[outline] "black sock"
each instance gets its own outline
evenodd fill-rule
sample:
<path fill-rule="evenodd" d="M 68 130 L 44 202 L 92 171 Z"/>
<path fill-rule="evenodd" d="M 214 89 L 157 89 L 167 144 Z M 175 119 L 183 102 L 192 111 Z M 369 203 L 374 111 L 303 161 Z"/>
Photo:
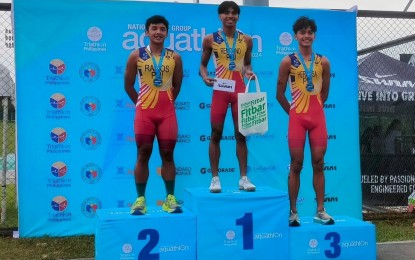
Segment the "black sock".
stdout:
<path fill-rule="evenodd" d="M 175 181 L 176 180 L 172 180 L 166 181 L 166 180 L 164 181 L 167 195 L 172 194 L 170 195 L 174 195 Z"/>
<path fill-rule="evenodd" d="M 138 196 L 138 197 L 145 196 L 145 192 L 147 183 L 136 183 L 136 189 Z"/>

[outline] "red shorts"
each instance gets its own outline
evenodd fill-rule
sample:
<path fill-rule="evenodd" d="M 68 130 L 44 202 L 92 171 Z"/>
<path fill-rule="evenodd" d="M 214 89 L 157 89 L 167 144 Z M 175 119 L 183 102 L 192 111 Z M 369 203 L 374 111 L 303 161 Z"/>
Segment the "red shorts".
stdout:
<path fill-rule="evenodd" d="M 232 114 L 233 119 L 236 120 L 238 115 L 237 99 L 238 93 L 242 93 L 245 92 L 245 84 L 241 75 L 240 72 L 233 72 L 233 80 L 235 80 L 235 92 L 229 92 L 214 90 L 213 91 L 210 116 L 212 123 L 222 123 L 224 122 L 229 105 L 230 103 Z"/>
<path fill-rule="evenodd" d="M 310 110 L 306 113 L 296 113 L 295 108 L 292 108 L 289 113 L 288 139 L 288 143 L 290 148 L 303 148 L 305 143 L 306 136 L 307 130 L 310 144 L 310 147 L 318 147 L 327 148 L 327 133 L 326 122 L 325 118 L 324 111 L 320 104 L 312 102 L 310 104 Z M 313 101 L 318 102 L 317 99 Z"/>
<path fill-rule="evenodd" d="M 134 124 L 134 131 L 137 136 L 145 136 L 145 138 L 141 138 L 141 142 L 151 142 L 154 140 L 154 136 L 157 136 L 158 140 L 172 140 L 176 143 L 178 132 L 178 127 L 174 104 L 174 101 L 169 98 L 167 91 L 160 91 L 159 94 L 157 103 L 154 108 L 142 109 L 141 106 L 137 106 L 135 115 Z M 140 138 L 138 138 L 138 142 L 140 143 Z"/>

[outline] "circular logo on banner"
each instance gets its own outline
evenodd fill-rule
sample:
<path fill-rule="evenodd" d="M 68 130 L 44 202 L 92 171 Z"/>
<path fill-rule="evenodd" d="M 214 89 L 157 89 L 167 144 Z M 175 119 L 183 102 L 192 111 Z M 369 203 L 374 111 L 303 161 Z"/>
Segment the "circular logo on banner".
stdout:
<path fill-rule="evenodd" d="M 79 72 L 80 78 L 87 82 L 93 82 L 97 80 L 99 78 L 100 74 L 100 70 L 98 65 L 94 63 L 90 62 L 84 64 L 80 67 Z"/>
<path fill-rule="evenodd" d="M 52 59 L 49 64 L 49 68 L 50 72 L 56 75 L 60 75 L 64 73 L 66 68 L 66 66 L 64 62 L 62 60 L 58 59 Z"/>
<path fill-rule="evenodd" d="M 280 34 L 279 39 L 280 43 L 285 46 L 287 46 L 291 44 L 293 40 L 293 39 L 290 33 L 286 32 L 284 32 Z"/>
<path fill-rule="evenodd" d="M 66 198 L 62 196 L 57 196 L 52 199 L 51 206 L 54 211 L 60 212 L 64 211 L 67 207 L 68 206 L 68 202 Z"/>
<path fill-rule="evenodd" d="M 101 136 L 96 130 L 90 129 L 83 133 L 80 140 L 82 145 L 85 149 L 92 150 L 96 149 L 100 146 L 101 142 Z"/>
<path fill-rule="evenodd" d="M 50 104 L 53 108 L 58 109 L 62 109 L 66 104 L 66 99 L 64 95 L 60 93 L 54 93 L 50 98 Z"/>
<path fill-rule="evenodd" d="M 310 239 L 309 244 L 310 247 L 312 248 L 316 248 L 318 245 L 318 241 L 315 239 Z"/>
<path fill-rule="evenodd" d="M 81 177 L 84 182 L 90 184 L 94 184 L 98 182 L 101 179 L 102 175 L 102 171 L 100 167 L 97 164 L 93 163 L 89 163 L 82 168 L 81 173 Z"/>
<path fill-rule="evenodd" d="M 87 96 L 82 99 L 80 103 L 82 113 L 88 116 L 94 116 L 98 114 L 100 112 L 101 104 L 99 99 L 93 96 Z"/>
<path fill-rule="evenodd" d="M 83 203 L 82 202 L 81 210 L 83 214 L 87 217 L 91 218 L 95 217 L 96 213 L 97 210 L 102 208 L 102 204 L 100 200 L 97 198 L 91 197 L 93 198 L 89 198 L 85 199 Z"/>
<path fill-rule="evenodd" d="M 235 237 L 235 232 L 232 230 L 230 230 L 226 232 L 226 238 L 229 240 L 233 240 Z"/>
<path fill-rule="evenodd" d="M 51 166 L 51 174 L 56 177 L 60 178 L 65 176 L 67 173 L 68 169 L 66 164 L 60 161 L 56 161 L 58 162 L 54 162 Z"/>
<path fill-rule="evenodd" d="M 123 253 L 124 253 L 128 254 L 132 252 L 133 248 L 131 244 L 127 243 L 123 245 L 122 248 Z"/>
<path fill-rule="evenodd" d="M 87 32 L 87 37 L 92 41 L 97 42 L 95 41 L 100 41 L 102 38 L 102 32 L 100 28 L 98 27 L 90 27 Z"/>

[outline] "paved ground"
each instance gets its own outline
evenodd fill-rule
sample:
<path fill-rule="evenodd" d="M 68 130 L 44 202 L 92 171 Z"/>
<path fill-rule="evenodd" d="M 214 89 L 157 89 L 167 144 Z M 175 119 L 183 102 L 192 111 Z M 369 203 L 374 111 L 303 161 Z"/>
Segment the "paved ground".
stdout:
<path fill-rule="evenodd" d="M 400 242 L 377 243 L 377 260 L 410 260 L 415 259 L 415 241 L 402 241 Z"/>

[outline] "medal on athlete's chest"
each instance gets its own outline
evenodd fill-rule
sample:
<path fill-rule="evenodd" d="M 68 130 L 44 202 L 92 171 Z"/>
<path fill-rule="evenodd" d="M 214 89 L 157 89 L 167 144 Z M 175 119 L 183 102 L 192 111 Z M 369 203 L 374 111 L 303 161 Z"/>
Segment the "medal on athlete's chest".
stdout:
<path fill-rule="evenodd" d="M 155 77 L 153 81 L 153 83 L 156 87 L 160 87 L 162 84 L 162 79 L 157 77 Z"/>
<path fill-rule="evenodd" d="M 158 87 L 162 86 L 162 77 L 161 72 L 164 58 L 165 54 L 165 50 L 163 47 L 163 49 L 161 52 L 159 62 L 157 62 L 155 57 L 151 54 L 155 76 L 153 80 L 153 82 L 154 86 Z M 150 52 L 151 53 L 149 46 L 148 45 L 148 49 Z"/>
<path fill-rule="evenodd" d="M 303 65 L 304 71 L 306 75 L 307 79 L 306 89 L 309 93 L 310 92 L 314 91 L 314 85 L 312 81 L 313 67 L 314 67 L 315 55 L 313 51 L 311 54 L 311 58 L 310 65 L 308 68 L 303 57 L 301 53 L 299 52 L 298 51 L 298 56 L 302 65 Z"/>
<path fill-rule="evenodd" d="M 224 41 L 226 46 L 226 50 L 229 57 L 229 62 L 228 69 L 232 71 L 236 69 L 235 57 L 236 49 L 236 43 L 238 35 L 238 33 L 236 30 L 233 37 L 233 41 L 232 48 L 230 48 L 228 41 L 224 32 L 222 31 L 221 30 L 221 35 Z"/>
<path fill-rule="evenodd" d="M 314 84 L 309 82 L 307 82 L 306 89 L 307 91 L 312 92 L 314 89 Z"/>

